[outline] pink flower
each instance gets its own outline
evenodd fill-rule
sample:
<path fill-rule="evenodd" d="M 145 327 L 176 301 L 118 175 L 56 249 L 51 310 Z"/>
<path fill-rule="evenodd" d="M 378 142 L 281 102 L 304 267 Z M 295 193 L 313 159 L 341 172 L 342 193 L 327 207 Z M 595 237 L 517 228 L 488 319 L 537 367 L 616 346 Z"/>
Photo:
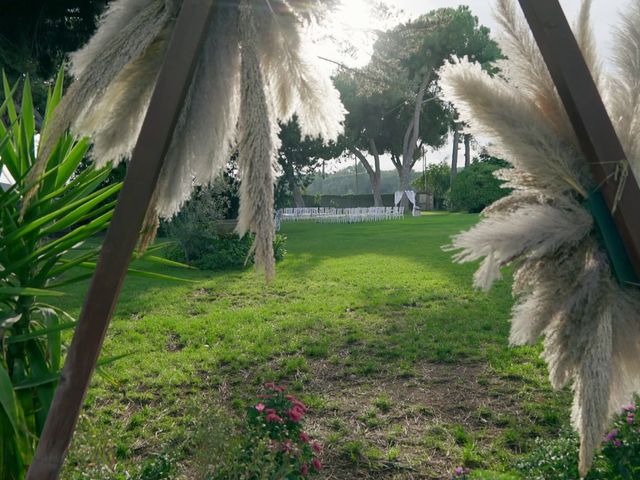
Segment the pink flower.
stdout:
<path fill-rule="evenodd" d="M 288 453 L 292 451 L 293 449 L 292 443 L 291 440 L 287 440 L 283 442 L 282 447 L 283 451 L 287 452 Z"/>
<path fill-rule="evenodd" d="M 309 443 L 310 439 L 309 435 L 307 433 L 303 432 L 301 432 L 299 437 L 302 442 L 305 443 Z"/>
<path fill-rule="evenodd" d="M 307 407 L 301 402 L 298 400 L 294 399 L 292 402 L 294 406 L 294 407 L 299 409 L 303 412 L 305 412 L 307 411 Z"/>
<path fill-rule="evenodd" d="M 255 409 L 259 412 L 260 412 L 264 411 L 265 407 L 264 404 L 260 403 L 258 403 L 255 407 Z"/>
<path fill-rule="evenodd" d="M 276 412 L 276 410 L 272 408 L 266 408 L 265 411 L 266 414 L 275 414 Z"/>
<path fill-rule="evenodd" d="M 633 413 L 629 413 L 626 418 L 627 423 L 630 424 L 630 425 L 634 423 L 634 420 L 635 418 Z"/>
<path fill-rule="evenodd" d="M 276 414 L 274 413 L 268 413 L 266 417 L 266 420 L 269 422 L 281 423 L 282 422 L 282 418 Z"/>
<path fill-rule="evenodd" d="M 633 404 L 631 404 L 624 407 L 623 406 L 623 411 L 630 412 L 635 412 L 636 410 L 636 406 Z"/>
<path fill-rule="evenodd" d="M 322 450 L 322 448 L 320 444 L 316 442 L 315 441 L 312 445 L 313 450 L 318 453 L 320 453 Z"/>
<path fill-rule="evenodd" d="M 610 441 L 614 440 L 617 435 L 618 435 L 619 431 L 618 429 L 614 429 L 606 435 L 605 439 L 606 441 Z"/>
<path fill-rule="evenodd" d="M 300 468 L 300 473 L 304 476 L 306 476 L 309 472 L 309 468 L 307 464 L 305 463 L 303 463 Z"/>
<path fill-rule="evenodd" d="M 319 471 L 322 469 L 322 465 L 319 459 L 317 458 L 313 458 L 312 463 L 313 467 L 318 471 Z"/>
<path fill-rule="evenodd" d="M 294 408 L 288 411 L 287 410 L 287 414 L 292 421 L 294 422 L 298 422 L 303 416 L 304 415 L 302 411 L 294 407 Z"/>
<path fill-rule="evenodd" d="M 458 476 L 462 475 L 464 472 L 463 467 L 459 467 L 461 466 L 454 468 L 454 474 Z"/>
<path fill-rule="evenodd" d="M 615 440 L 612 442 L 615 447 L 621 447 L 622 445 L 621 441 L 617 440 Z"/>

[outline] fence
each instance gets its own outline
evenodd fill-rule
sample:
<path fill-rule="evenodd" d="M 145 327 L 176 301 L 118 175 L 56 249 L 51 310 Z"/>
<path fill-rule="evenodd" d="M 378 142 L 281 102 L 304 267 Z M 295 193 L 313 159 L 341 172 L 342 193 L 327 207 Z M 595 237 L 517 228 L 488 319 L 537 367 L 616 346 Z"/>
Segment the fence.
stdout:
<path fill-rule="evenodd" d="M 352 223 L 398 219 L 403 217 L 403 211 L 402 207 L 382 207 L 350 208 L 316 207 L 310 208 L 285 208 L 277 211 L 277 223 L 284 221 L 315 221 L 321 223 Z"/>
<path fill-rule="evenodd" d="M 344 208 L 371 207 L 374 203 L 374 199 L 372 194 L 360 194 L 356 195 L 319 195 L 315 196 L 309 195 L 302 195 L 306 206 Z M 383 194 L 382 196 L 383 206 L 394 206 L 394 194 Z"/>

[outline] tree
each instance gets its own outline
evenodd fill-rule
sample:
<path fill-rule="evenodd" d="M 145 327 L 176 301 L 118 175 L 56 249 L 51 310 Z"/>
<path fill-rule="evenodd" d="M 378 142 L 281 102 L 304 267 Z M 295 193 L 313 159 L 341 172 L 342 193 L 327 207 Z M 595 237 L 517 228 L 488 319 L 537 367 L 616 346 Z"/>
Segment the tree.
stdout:
<path fill-rule="evenodd" d="M 464 151 L 465 159 L 465 167 L 469 166 L 471 162 L 471 134 L 465 133 L 464 136 L 464 143 L 465 153 Z"/>
<path fill-rule="evenodd" d="M 381 108 L 379 95 L 367 95 L 363 92 L 358 92 L 358 77 L 361 72 L 354 70 L 349 71 L 345 70 L 337 75 L 334 79 L 334 83 L 340 92 L 342 102 L 348 113 L 345 119 L 345 130 L 343 138 L 345 149 L 356 157 L 364 167 L 369 177 L 374 199 L 374 206 L 382 206 L 381 185 L 380 153 L 377 146 L 377 141 L 382 129 L 380 112 Z M 373 165 L 369 160 L 366 155 L 367 153 L 373 157 Z"/>
<path fill-rule="evenodd" d="M 425 170 L 424 174 L 412 182 L 413 189 L 420 191 L 426 187 L 427 193 L 433 194 L 434 200 L 434 208 L 437 210 L 444 209 L 446 199 L 451 183 L 451 167 L 445 162 L 429 165 Z"/>
<path fill-rule="evenodd" d="M 451 167 L 451 181 L 453 182 L 457 174 L 458 166 L 458 158 L 460 138 L 460 132 L 457 126 L 454 129 L 452 146 Z"/>
<path fill-rule="evenodd" d="M 301 191 L 313 180 L 313 174 L 318 168 L 321 161 L 338 157 L 344 152 L 344 145 L 341 141 L 324 144 L 322 140 L 307 137 L 303 139 L 296 118 L 281 126 L 280 136 L 281 144 L 278 153 L 278 163 L 282 169 L 285 182 L 294 199 L 296 207 L 304 207 L 304 202 Z"/>
<path fill-rule="evenodd" d="M 378 93 L 386 110 L 381 111 L 381 135 L 377 142 L 378 150 L 390 153 L 393 163 L 399 174 L 401 191 L 409 187 L 410 172 L 417 161 L 422 148 L 426 146 L 439 147 L 444 143 L 446 135 L 455 118 L 454 110 L 440 102 L 437 71 L 452 54 L 459 57 L 465 56 L 480 63 L 492 74 L 497 70 L 491 63 L 502 57 L 497 44 L 489 37 L 489 29 L 479 25 L 477 17 L 473 16 L 467 6 L 461 6 L 456 9 L 446 8 L 436 10 L 380 34 L 374 46 L 374 53 L 371 61 L 364 70 L 362 89 L 370 96 Z"/>
<path fill-rule="evenodd" d="M 478 213 L 497 200 L 509 194 L 511 190 L 502 188 L 502 181 L 495 177 L 494 171 L 510 166 L 505 161 L 482 153 L 479 158 L 475 159 L 470 165 L 460 172 L 452 182 L 450 195 L 451 209 L 455 211 L 467 211 L 471 213 Z"/>
<path fill-rule="evenodd" d="M 109 0 L 69 0 L 61 1 L 39 0 L 4 0 L 1 7 L 0 22 L 0 68 L 5 70 L 10 80 L 14 80 L 24 74 L 29 74 L 33 87 L 36 104 L 42 109 L 46 100 L 46 86 L 52 82 L 58 69 L 63 62 L 66 54 L 77 49 L 87 41 L 95 29 L 98 17 Z"/>

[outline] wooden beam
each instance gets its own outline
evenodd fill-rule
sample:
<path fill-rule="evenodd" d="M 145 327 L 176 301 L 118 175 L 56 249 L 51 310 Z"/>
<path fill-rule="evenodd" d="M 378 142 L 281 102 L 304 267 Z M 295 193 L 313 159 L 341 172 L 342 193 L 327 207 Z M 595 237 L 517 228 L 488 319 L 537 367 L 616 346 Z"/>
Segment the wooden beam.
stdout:
<path fill-rule="evenodd" d="M 58 387 L 33 461 L 27 475 L 27 480 L 52 480 L 57 479 L 71 440 L 88 386 L 96 364 L 108 326 L 117 302 L 124 278 L 142 226 L 166 154 L 195 69 L 196 62 L 213 10 L 214 0 L 184 0 L 175 27 L 126 176 L 110 226 L 107 232 L 97 266 L 66 359 Z"/>
<path fill-rule="evenodd" d="M 589 162 L 595 183 L 599 188 L 610 213 L 614 210 L 615 198 L 619 188 L 618 182 L 614 178 L 616 163 L 627 158 L 575 38 L 558 0 L 518 0 L 534 35 L 580 143 L 584 154 Z M 628 258 L 636 275 L 640 275 L 640 216 L 637 211 L 640 206 L 640 190 L 633 174 L 630 171 L 613 216 L 616 229 L 620 236 Z M 619 268 L 626 267 L 622 263 Z"/>

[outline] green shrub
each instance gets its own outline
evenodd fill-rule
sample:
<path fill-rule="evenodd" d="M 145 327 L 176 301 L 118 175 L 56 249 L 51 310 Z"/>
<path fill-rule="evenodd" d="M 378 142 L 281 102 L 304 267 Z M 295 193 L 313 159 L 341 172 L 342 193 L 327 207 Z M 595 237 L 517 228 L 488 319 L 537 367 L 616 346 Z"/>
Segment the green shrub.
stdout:
<path fill-rule="evenodd" d="M 222 270 L 234 268 L 242 268 L 253 264 L 253 256 L 250 249 L 254 238 L 249 234 L 241 238 L 236 234 L 213 234 L 206 236 L 195 233 L 189 240 L 189 256 L 186 252 L 185 243 L 181 242 L 169 253 L 171 259 L 191 265 L 203 270 Z M 277 234 L 274 243 L 274 255 L 277 262 L 286 255 L 286 236 Z"/>
<path fill-rule="evenodd" d="M 441 210 L 446 208 L 448 194 L 451 184 L 451 167 L 445 162 L 438 164 L 432 164 L 428 166 L 423 174 L 412 182 L 412 188 L 418 192 L 425 191 L 425 183 L 428 192 L 434 196 L 434 209 Z"/>
<path fill-rule="evenodd" d="M 601 452 L 595 458 L 593 467 L 587 476 L 585 480 L 632 480 L 640 478 L 640 419 L 636 418 L 637 400 L 636 404 L 627 406 L 615 417 L 610 431 L 603 440 Z M 572 432 L 565 432 L 557 438 L 552 440 L 537 440 L 535 449 L 516 466 L 518 470 L 526 480 L 573 480 L 579 478 L 578 469 L 578 454 L 579 442 L 576 434 Z"/>
<path fill-rule="evenodd" d="M 164 228 L 166 234 L 176 240 L 184 257 L 180 259 L 194 265 L 204 256 L 211 251 L 210 246 L 210 240 L 218 235 L 218 223 L 224 219 L 228 206 L 228 198 L 220 194 L 220 187 L 224 183 L 217 181 L 209 187 L 195 189 L 190 199 L 181 210 Z"/>
<path fill-rule="evenodd" d="M 318 455 L 321 450 L 321 446 L 305 432 L 303 426 L 303 418 L 307 411 L 307 406 L 291 395 L 286 395 L 283 388 L 272 384 L 265 384 L 266 392 L 247 408 L 242 423 L 233 425 L 225 418 L 209 431 L 205 440 L 210 446 L 210 450 L 203 452 L 199 461 L 206 462 L 204 477 L 209 480 L 232 480 L 265 478 L 287 480 L 300 480 L 317 474 L 322 468 Z"/>
<path fill-rule="evenodd" d="M 638 400 L 634 404 L 624 407 L 621 413 L 615 417 L 612 429 L 605 438 L 602 450 L 602 455 L 606 461 L 604 463 L 604 470 L 608 478 L 616 480 L 628 480 L 640 478 L 640 419 L 636 416 L 638 408 Z"/>
<path fill-rule="evenodd" d="M 253 259 L 250 254 L 253 237 L 248 234 L 242 238 L 232 232 L 231 218 L 236 218 L 238 211 L 238 182 L 228 170 L 221 175 L 209 186 L 196 189 L 191 198 L 171 221 L 163 225 L 163 233 L 174 239 L 178 245 L 168 255 L 173 259 L 205 270 L 222 270 L 232 268 L 240 268 L 253 263 Z M 277 234 L 274 243 L 274 253 L 277 261 L 282 259 L 286 252 L 285 247 L 286 237 Z"/>
<path fill-rule="evenodd" d="M 47 299 L 65 294 L 58 287 L 85 280 L 92 272 L 70 274 L 73 267 L 90 267 L 97 257 L 100 249 L 83 247 L 83 243 L 96 233 L 105 230 L 111 218 L 120 182 L 104 187 L 100 186 L 110 173 L 110 167 L 99 170 L 89 168 L 75 172 L 89 147 L 88 139 L 75 140 L 66 132 L 54 143 L 55 147 L 46 162 L 44 174 L 34 183 L 30 183 L 40 155 L 35 146 L 37 132 L 29 79 L 24 79 L 19 112 L 14 105 L 13 90 L 3 76 L 3 100 L 0 109 L 0 170 L 7 172 L 16 181 L 0 193 L 0 338 L 0 478 L 8 480 L 22 479 L 30 463 L 45 423 L 59 377 L 63 355 L 62 331 L 74 328 L 76 322 L 68 313 L 50 304 Z M 49 95 L 43 123 L 44 130 L 62 94 L 62 71 Z M 67 254 L 78 252 L 72 259 Z"/>
<path fill-rule="evenodd" d="M 451 211 L 466 211 L 472 213 L 478 213 L 492 203 L 508 194 L 510 190 L 501 188 L 502 182 L 493 175 L 495 171 L 507 166 L 506 162 L 492 157 L 482 156 L 476 160 L 457 174 L 452 183 L 449 198 Z"/>
<path fill-rule="evenodd" d="M 540 438 L 536 440 L 531 452 L 520 462 L 516 466 L 517 469 L 525 478 L 533 480 L 575 480 L 579 478 L 578 469 L 578 452 L 579 444 L 577 436 L 573 431 L 567 431 L 561 433 L 557 438 L 544 440 Z"/>

